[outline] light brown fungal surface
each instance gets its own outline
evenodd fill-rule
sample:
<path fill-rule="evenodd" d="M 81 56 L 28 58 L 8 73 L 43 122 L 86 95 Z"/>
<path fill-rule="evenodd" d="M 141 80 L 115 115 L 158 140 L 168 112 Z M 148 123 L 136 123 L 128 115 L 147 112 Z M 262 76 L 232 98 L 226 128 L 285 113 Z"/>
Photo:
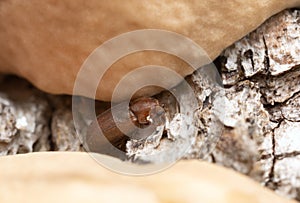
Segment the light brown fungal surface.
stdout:
<path fill-rule="evenodd" d="M 47 0 L 43 1 L 35 0 L 30 2 L 15 0 L 5 0 L 0 3 L 0 72 L 16 74 L 27 79 L 39 88 L 47 92 L 72 94 L 76 75 L 81 66 L 90 53 L 104 42 L 120 34 L 139 29 L 162 29 L 175 32 L 191 38 L 205 50 L 210 58 L 214 59 L 220 54 L 222 50 L 253 30 L 271 16 L 286 8 L 300 6 L 300 0 L 283 1 L 279 0 L 257 0 L 251 1 L 237 0 L 223 1 L 213 0 L 197 1 L 181 0 L 176 2 L 165 0 L 146 1 L 132 0 L 125 2 L 119 0 L 104 2 L 96 0 L 58 1 Z M 129 71 L 141 66 L 150 64 L 161 65 L 171 68 L 184 76 L 191 74 L 193 70 L 188 67 L 186 63 L 175 57 L 163 53 L 153 52 L 142 52 L 132 54 L 116 62 L 107 73 L 95 98 L 102 100 L 109 100 L 115 85 Z M 174 86 L 177 81 L 170 81 Z M 147 93 L 155 93 L 153 89 Z"/>
<path fill-rule="evenodd" d="M 133 203 L 142 201 L 148 203 L 180 203 L 184 202 L 191 203 L 197 202 L 226 203 L 238 203 L 242 202 L 251 203 L 263 203 L 267 202 L 280 203 L 291 203 L 294 201 L 289 201 L 278 196 L 272 192 L 246 177 L 231 170 L 207 163 L 196 161 L 182 161 L 165 171 L 154 175 L 141 177 L 133 177 L 120 175 L 110 171 L 98 165 L 88 154 L 82 153 L 76 153 L 58 152 L 52 153 L 47 152 L 13 156 L 0 157 L 0 183 L 0 201 L 4 203 L 8 202 L 12 203 L 17 202 L 61 202 L 69 203 L 80 202 L 92 202 Z M 107 157 L 106 159 L 120 165 L 120 161 Z M 103 155 L 96 155 L 104 157 Z"/>

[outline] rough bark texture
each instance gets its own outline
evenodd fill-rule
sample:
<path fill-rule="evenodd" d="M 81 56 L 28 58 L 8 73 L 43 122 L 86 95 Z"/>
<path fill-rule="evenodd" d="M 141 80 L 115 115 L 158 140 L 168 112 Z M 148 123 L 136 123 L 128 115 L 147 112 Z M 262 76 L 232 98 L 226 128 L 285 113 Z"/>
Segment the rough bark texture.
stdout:
<path fill-rule="evenodd" d="M 186 159 L 203 158 L 209 161 L 232 168 L 251 177 L 284 196 L 300 200 L 300 143 L 299 139 L 300 131 L 300 10 L 287 10 L 273 17 L 256 30 L 225 50 L 216 61 L 225 87 L 216 86 L 214 82 L 207 80 L 206 74 L 210 74 L 203 68 L 188 78 L 197 95 L 197 99 L 200 107 L 196 113 L 195 117 L 198 134 L 189 137 L 187 141 L 194 145 L 185 156 Z M 5 155 L 37 151 L 58 150 L 78 151 L 82 149 L 81 144 L 76 138 L 71 114 L 70 97 L 48 95 L 37 90 L 27 83 L 15 78 L 5 77 L 1 79 L 0 112 L 0 154 Z M 152 152 L 161 150 L 172 149 L 181 144 L 183 139 L 174 135 L 166 138 L 158 137 L 159 148 L 148 142 L 140 142 L 136 145 L 127 144 L 129 156 L 136 156 L 136 160 L 143 160 L 151 148 Z M 163 161 L 168 156 L 145 161 Z M 222 136 L 218 137 L 219 129 L 223 129 Z M 188 98 L 183 98 L 188 102 Z"/>
<path fill-rule="evenodd" d="M 42 93 L 34 88 L 25 81 L 14 78 L 2 78 L 0 87 L 1 91 L 0 98 L 0 129 L 1 127 L 0 136 L 0 155 L 10 155 L 20 153 L 24 153 L 36 151 L 46 151 L 50 150 L 49 136 L 50 130 L 48 126 L 51 115 L 49 105 L 44 93 Z"/>
<path fill-rule="evenodd" d="M 249 108 L 241 114 L 248 125 L 243 124 L 229 130 L 231 136 L 237 134 L 236 132 L 244 128 L 248 129 L 248 133 L 239 133 L 240 136 L 253 137 L 257 142 L 256 152 L 258 159 L 251 163 L 250 161 L 253 156 L 249 156 L 249 160 L 243 163 L 243 159 L 238 158 L 239 166 L 247 165 L 244 171 L 233 166 L 237 170 L 248 174 L 265 185 L 283 195 L 299 200 L 300 174 L 299 156 L 300 144 L 299 140 L 300 130 L 300 110 L 299 106 L 300 86 L 300 10 L 285 11 L 273 17 L 258 29 L 225 50 L 218 60 L 221 62 L 221 68 L 223 83 L 230 88 L 227 90 L 233 90 L 231 102 L 238 99 L 238 91 L 234 90 L 242 84 L 252 84 L 252 89 L 249 85 L 243 86 L 244 96 L 243 103 L 237 108 L 242 110 L 244 106 Z M 218 156 L 214 153 L 216 162 L 232 167 L 232 165 L 228 165 L 227 159 L 231 160 L 234 156 L 230 155 L 226 158 Z M 258 97 L 251 97 L 255 91 Z M 248 93 L 249 97 L 245 97 Z M 247 142 L 245 146 L 249 146 Z"/>

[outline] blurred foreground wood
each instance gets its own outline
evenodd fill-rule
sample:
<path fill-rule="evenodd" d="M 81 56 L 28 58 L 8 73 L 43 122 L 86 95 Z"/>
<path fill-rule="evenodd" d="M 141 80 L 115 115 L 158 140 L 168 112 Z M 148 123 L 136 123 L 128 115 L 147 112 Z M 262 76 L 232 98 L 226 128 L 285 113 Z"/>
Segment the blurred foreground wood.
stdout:
<path fill-rule="evenodd" d="M 143 202 L 147 203 L 158 202 L 178 203 L 181 202 L 241 203 L 263 203 L 267 202 L 278 203 L 292 202 L 281 198 L 268 189 L 262 187 L 255 182 L 244 176 L 227 169 L 207 163 L 198 161 L 181 161 L 174 166 L 160 173 L 154 175 L 143 177 L 132 177 L 119 175 L 99 166 L 87 153 L 54 152 L 48 152 L 42 153 L 38 153 L 0 157 L 0 202 L 4 203 L 8 202 L 12 203 L 17 202 L 65 202 L 63 203 L 74 202 Z"/>

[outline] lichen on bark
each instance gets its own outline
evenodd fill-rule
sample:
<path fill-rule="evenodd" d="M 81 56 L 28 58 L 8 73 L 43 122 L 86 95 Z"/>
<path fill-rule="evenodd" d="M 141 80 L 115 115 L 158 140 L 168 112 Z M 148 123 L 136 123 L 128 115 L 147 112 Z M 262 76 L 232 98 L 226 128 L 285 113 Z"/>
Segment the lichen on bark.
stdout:
<path fill-rule="evenodd" d="M 299 106 L 300 86 L 300 10 L 287 10 L 271 18 L 256 30 L 230 47 L 225 50 L 218 60 L 221 70 L 223 81 L 226 86 L 232 88 L 237 87 L 241 82 L 250 81 L 258 88 L 259 99 L 255 103 L 257 106 L 253 112 L 260 108 L 264 113 L 259 113 L 249 118 L 258 119 L 253 123 L 258 124 L 258 120 L 265 123 L 259 128 L 254 127 L 255 130 L 260 129 L 258 136 L 262 141 L 256 148 L 258 159 L 253 162 L 248 169 L 247 174 L 282 195 L 300 200 L 299 195 L 300 172 L 299 155 L 300 144 L 299 140 L 300 128 L 299 130 L 300 110 Z M 253 106 L 251 98 L 244 101 L 246 106 Z M 227 165 L 227 159 L 218 162 L 223 165 Z M 246 125 L 240 125 L 236 130 L 240 128 Z M 245 172 L 237 168 L 238 171 Z"/>

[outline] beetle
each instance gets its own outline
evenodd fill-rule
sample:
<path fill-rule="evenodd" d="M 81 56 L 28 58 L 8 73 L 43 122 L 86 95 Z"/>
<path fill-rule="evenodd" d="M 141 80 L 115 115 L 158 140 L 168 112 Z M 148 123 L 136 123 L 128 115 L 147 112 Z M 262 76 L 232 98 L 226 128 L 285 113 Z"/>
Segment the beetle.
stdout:
<path fill-rule="evenodd" d="M 97 120 L 91 123 L 87 131 L 86 140 L 89 150 L 94 152 L 98 152 L 105 153 L 105 151 L 110 151 L 112 146 L 108 146 L 108 142 L 119 149 L 125 152 L 126 143 L 132 133 L 138 129 L 134 127 L 145 128 L 152 125 L 155 127 L 156 126 L 164 124 L 165 120 L 165 112 L 163 108 L 157 99 L 153 97 L 142 97 L 131 101 L 128 106 L 128 102 L 122 102 L 116 105 L 97 116 Z M 103 136 L 99 136 L 99 126 Z M 141 135 L 140 138 L 143 138 L 148 135 Z M 112 111 L 113 113 L 118 116 L 113 116 Z M 121 132 L 120 127 L 122 130 Z"/>

